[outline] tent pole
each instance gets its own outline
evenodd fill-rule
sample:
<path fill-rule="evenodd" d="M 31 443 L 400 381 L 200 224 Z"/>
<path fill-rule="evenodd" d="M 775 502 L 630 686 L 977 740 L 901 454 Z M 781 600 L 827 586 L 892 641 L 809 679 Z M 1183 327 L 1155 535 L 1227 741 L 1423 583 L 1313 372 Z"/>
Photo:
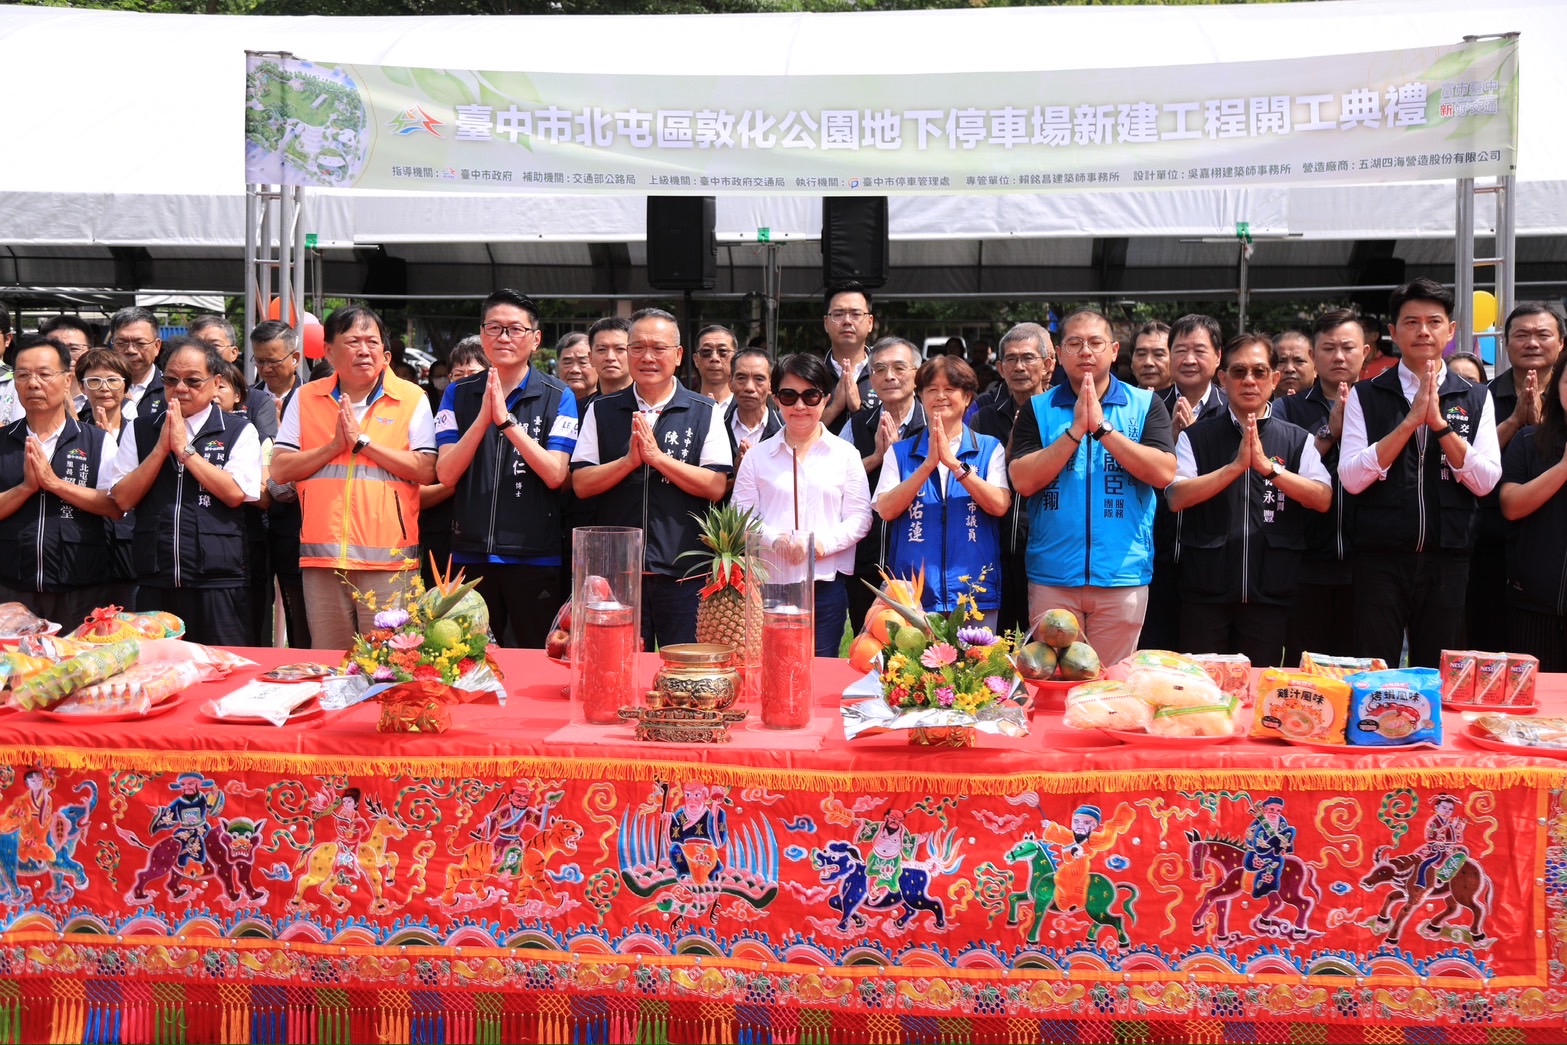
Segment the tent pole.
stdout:
<path fill-rule="evenodd" d="M 1456 328 L 1455 350 L 1472 351 L 1473 343 L 1474 262 L 1475 257 L 1474 214 L 1475 184 L 1473 178 L 1461 178 L 1456 181 L 1455 254 L 1454 288 Z M 1387 321 L 1396 324 L 1397 316 L 1390 316 Z"/>

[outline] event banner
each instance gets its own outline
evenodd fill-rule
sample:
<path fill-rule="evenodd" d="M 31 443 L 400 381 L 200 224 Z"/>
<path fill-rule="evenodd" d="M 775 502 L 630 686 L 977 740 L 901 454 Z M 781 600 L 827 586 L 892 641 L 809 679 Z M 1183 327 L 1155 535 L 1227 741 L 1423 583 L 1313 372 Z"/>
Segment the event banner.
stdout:
<path fill-rule="evenodd" d="M 1417 49 L 1272 61 L 1124 69 L 894 75 L 742 76 L 529 73 L 335 64 L 256 54 L 248 56 L 245 165 L 249 183 L 420 191 L 703 194 L 935 194 L 1175 187 L 1392 182 L 1506 175 L 1516 166 L 1518 42 L 1512 37 Z"/>

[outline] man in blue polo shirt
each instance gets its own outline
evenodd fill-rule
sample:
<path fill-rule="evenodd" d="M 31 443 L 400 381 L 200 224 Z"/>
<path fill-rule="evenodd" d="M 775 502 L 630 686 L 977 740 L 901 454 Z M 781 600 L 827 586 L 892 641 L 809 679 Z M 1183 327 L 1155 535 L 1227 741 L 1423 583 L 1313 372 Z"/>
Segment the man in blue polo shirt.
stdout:
<path fill-rule="evenodd" d="M 1086 639 L 1108 665 L 1135 651 L 1143 622 L 1152 568 L 1155 491 L 1168 485 L 1177 471 L 1169 414 L 1156 394 L 1121 383 L 1110 371 L 1119 351 L 1108 319 L 1097 311 L 1082 308 L 1064 319 L 1058 357 L 1067 381 L 1038 394 L 1016 416 L 1009 453 L 1009 474 L 1016 494 L 1029 498 L 1029 538 L 1026 556 L 1030 620 L 1036 622 L 1048 609 L 1067 609 L 1079 619 Z"/>
<path fill-rule="evenodd" d="M 451 538 L 453 562 L 470 566 L 468 574 L 482 576 L 478 590 L 490 608 L 492 630 L 499 644 L 517 647 L 542 648 L 554 615 L 565 597 L 560 590 L 561 540 L 561 488 L 570 475 L 570 459 L 577 443 L 578 419 L 575 395 L 560 381 L 528 366 L 541 338 L 535 302 L 514 290 L 501 289 L 481 304 L 481 340 L 492 369 L 447 386 L 436 419 L 437 479 L 454 490 Z"/>

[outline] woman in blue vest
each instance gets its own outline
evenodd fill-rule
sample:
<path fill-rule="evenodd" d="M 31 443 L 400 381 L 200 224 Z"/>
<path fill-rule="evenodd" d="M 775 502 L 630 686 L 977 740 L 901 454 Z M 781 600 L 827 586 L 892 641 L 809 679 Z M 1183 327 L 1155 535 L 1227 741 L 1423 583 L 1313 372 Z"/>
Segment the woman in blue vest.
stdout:
<path fill-rule="evenodd" d="M 821 420 L 838 380 L 822 357 L 804 353 L 786 356 L 775 364 L 771 377 L 784 428 L 760 442 L 740 459 L 732 495 L 734 507 L 754 509 L 761 518 L 763 535 L 785 541 L 789 531 L 810 531 L 815 537 L 815 648 L 817 657 L 837 657 L 848 617 L 847 579 L 854 574 L 855 549 L 871 526 L 870 492 L 861 458 L 851 442 L 830 433 Z"/>
<path fill-rule="evenodd" d="M 978 380 L 971 366 L 958 355 L 939 355 L 924 362 L 915 376 L 916 393 L 928 419 L 926 431 L 896 443 L 884 461 L 873 503 L 879 515 L 889 523 L 889 568 L 900 576 L 909 576 L 925 567 L 924 609 L 951 612 L 972 584 L 977 605 L 988 627 L 997 625 L 1002 578 L 996 574 L 1000 548 L 1000 519 L 1009 509 L 1012 497 L 1007 476 L 1004 445 L 994 437 L 976 434 L 962 422 L 978 391 Z M 981 585 L 980 574 L 988 567 L 989 573 Z"/>

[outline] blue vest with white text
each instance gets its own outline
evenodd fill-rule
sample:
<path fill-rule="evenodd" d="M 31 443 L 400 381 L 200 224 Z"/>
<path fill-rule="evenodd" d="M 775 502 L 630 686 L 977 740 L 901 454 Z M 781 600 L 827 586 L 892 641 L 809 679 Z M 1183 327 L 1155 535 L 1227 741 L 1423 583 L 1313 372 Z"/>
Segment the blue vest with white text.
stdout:
<path fill-rule="evenodd" d="M 997 574 L 1000 549 L 1000 520 L 981 509 L 954 475 L 943 494 L 939 469 L 927 478 L 908 509 L 888 526 L 889 540 L 888 566 L 897 576 L 910 577 L 925 567 L 924 609 L 945 612 L 955 610 L 957 598 L 969 590 L 965 576 L 977 585 L 982 568 L 990 566 L 983 593 L 974 595 L 980 611 L 999 609 L 1002 578 Z M 983 476 L 1000 444 L 994 437 L 974 433 L 964 426 L 957 456 Z M 928 429 L 892 446 L 901 476 L 907 478 L 922 466 L 930 451 Z"/>

